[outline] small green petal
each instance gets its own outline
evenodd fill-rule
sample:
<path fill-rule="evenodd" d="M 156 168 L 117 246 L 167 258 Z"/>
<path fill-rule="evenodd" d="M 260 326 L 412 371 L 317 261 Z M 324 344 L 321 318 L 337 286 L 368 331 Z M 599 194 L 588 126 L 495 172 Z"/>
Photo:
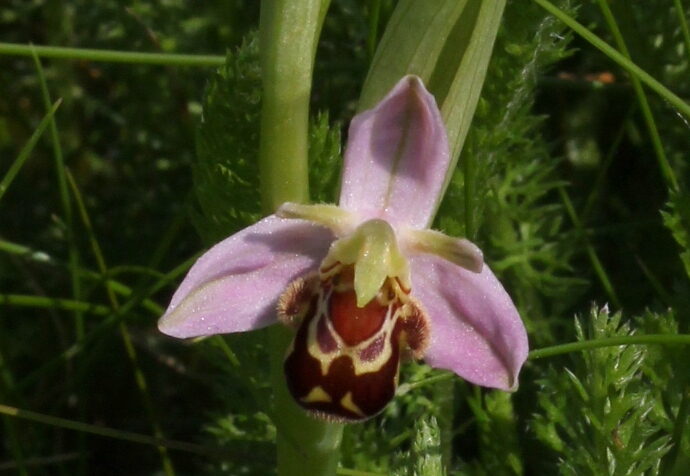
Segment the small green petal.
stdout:
<path fill-rule="evenodd" d="M 407 232 L 407 238 L 415 250 L 426 253 L 434 254 L 475 273 L 481 273 L 483 265 L 483 255 L 480 249 L 470 241 L 462 238 L 451 237 L 440 232 L 432 230 L 412 230 Z"/>
<path fill-rule="evenodd" d="M 346 234 L 354 228 L 355 218 L 351 213 L 335 205 L 329 204 L 317 204 L 309 205 L 287 202 L 280 206 L 276 212 L 277 216 L 282 218 L 299 219 L 303 219 L 326 227 L 332 230 L 338 237 Z"/>
<path fill-rule="evenodd" d="M 375 297 L 388 277 L 398 278 L 405 287 L 409 287 L 409 268 L 407 260 L 401 253 L 398 247 L 394 230 L 385 220 L 373 219 L 362 224 L 351 234 L 334 242 L 326 258 L 322 264 L 322 269 L 328 268 L 332 264 L 338 262 L 344 265 L 354 264 L 354 285 L 358 306 L 363 307 Z"/>

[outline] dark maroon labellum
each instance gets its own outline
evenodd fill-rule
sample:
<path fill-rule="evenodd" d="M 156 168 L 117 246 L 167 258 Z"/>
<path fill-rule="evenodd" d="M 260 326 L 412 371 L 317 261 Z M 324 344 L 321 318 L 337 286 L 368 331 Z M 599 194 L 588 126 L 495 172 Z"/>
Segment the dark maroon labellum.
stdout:
<path fill-rule="evenodd" d="M 284 365 L 287 385 L 296 402 L 316 416 L 335 421 L 353 422 L 370 418 L 384 409 L 395 393 L 401 356 L 410 352 L 417 358 L 421 357 L 427 338 L 427 321 L 423 312 L 396 279 L 387 279 L 376 297 L 362 308 L 357 307 L 351 267 L 344 267 L 326 279 L 315 277 L 294 282 L 280 299 L 279 316 L 283 322 L 298 325 L 296 335 L 288 351 Z"/>

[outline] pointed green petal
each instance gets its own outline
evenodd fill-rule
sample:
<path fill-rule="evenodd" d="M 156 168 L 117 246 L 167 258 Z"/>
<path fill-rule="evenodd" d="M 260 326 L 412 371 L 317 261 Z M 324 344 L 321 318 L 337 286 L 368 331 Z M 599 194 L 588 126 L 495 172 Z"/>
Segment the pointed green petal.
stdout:
<path fill-rule="evenodd" d="M 355 270 L 354 285 L 357 298 L 357 306 L 362 307 L 372 300 L 377 294 L 387 278 L 398 278 L 405 287 L 409 287 L 410 280 L 407 260 L 401 253 L 398 246 L 394 230 L 385 220 L 373 219 L 362 224 L 351 234 L 334 242 L 322 264 L 322 269 L 326 269 L 337 262 L 343 265 L 354 265 Z"/>
<path fill-rule="evenodd" d="M 286 202 L 276 212 L 277 217 L 295 219 L 303 219 L 328 228 L 334 232 L 336 236 L 341 236 L 350 232 L 354 229 L 356 221 L 356 217 L 351 213 L 335 205 L 329 204 L 319 204 L 309 205 Z"/>

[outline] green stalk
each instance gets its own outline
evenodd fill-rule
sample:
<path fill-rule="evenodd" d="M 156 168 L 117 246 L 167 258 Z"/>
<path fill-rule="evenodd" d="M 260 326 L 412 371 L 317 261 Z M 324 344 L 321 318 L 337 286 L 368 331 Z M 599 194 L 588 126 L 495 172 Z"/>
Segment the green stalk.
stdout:
<path fill-rule="evenodd" d="M 676 414 L 672 436 L 672 446 L 662 463 L 662 470 L 660 474 L 668 475 L 682 474 L 682 467 L 687 467 L 688 455 L 682 451 L 683 438 L 687 439 L 687 425 L 690 408 L 690 385 L 686 384 L 683 389 L 682 399 Z"/>
<path fill-rule="evenodd" d="M 0 55 L 32 56 L 34 52 L 38 57 L 71 60 L 81 60 L 101 62 L 160 65 L 171 66 L 202 67 L 217 67 L 225 64 L 225 56 L 221 55 L 169 54 L 165 53 L 151 53 L 81 48 L 62 47 L 38 45 L 28 45 L 0 42 Z"/>
<path fill-rule="evenodd" d="M 337 472 L 338 476 L 387 476 L 382 473 L 376 473 L 372 472 L 355 470 L 351 469 L 343 468 L 339 468 Z"/>
<path fill-rule="evenodd" d="M 527 359 L 532 360 L 581 351 L 604 347 L 624 345 L 647 345 L 651 344 L 668 345 L 690 345 L 690 334 L 648 334 L 644 335 L 621 336 L 587 340 L 556 345 L 530 351 Z"/>
<path fill-rule="evenodd" d="M 315 51 L 323 14 L 330 0 L 270 0 L 262 2 L 260 21 L 260 48 L 263 91 L 260 148 L 259 158 L 262 203 L 265 213 L 271 213 L 284 202 L 289 201 L 305 203 L 309 200 L 308 177 L 308 139 L 309 105 Z"/>
<path fill-rule="evenodd" d="M 283 369 L 284 353 L 292 338 L 292 331 L 281 326 L 275 326 L 270 330 L 269 341 L 271 352 L 271 371 L 274 389 L 275 417 L 279 418 L 275 423 L 278 431 L 277 440 L 278 476 L 330 476 L 336 473 L 339 457 L 339 451 L 344 425 L 315 419 L 307 415 L 294 401 L 285 384 Z"/>
<path fill-rule="evenodd" d="M 260 28 L 260 45 L 263 91 L 259 165 L 262 206 L 266 213 L 271 213 L 285 201 L 306 203 L 309 199 L 308 178 L 308 140 L 309 106 L 315 51 L 323 20 L 330 0 L 264 0 L 261 5 Z M 275 422 L 277 429 L 277 475 L 282 476 L 325 476 L 335 474 L 339 456 L 339 449 L 343 426 L 313 419 L 297 406 L 287 390 L 283 372 L 283 361 L 285 350 L 292 336 L 290 330 L 275 325 L 269 332 L 269 344 L 271 360 L 271 377 L 274 390 Z"/>

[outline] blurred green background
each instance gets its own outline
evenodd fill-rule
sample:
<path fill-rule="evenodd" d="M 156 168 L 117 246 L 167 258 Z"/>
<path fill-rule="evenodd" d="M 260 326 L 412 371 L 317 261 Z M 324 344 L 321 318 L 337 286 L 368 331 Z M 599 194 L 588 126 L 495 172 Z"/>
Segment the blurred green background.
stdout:
<path fill-rule="evenodd" d="M 631 317 L 675 310 L 675 320 L 651 319 L 639 326 L 652 332 L 688 331 L 690 293 L 677 242 L 664 224 L 660 210 L 673 210 L 638 103 L 625 72 L 534 5 L 513 1 L 508 7 L 467 149 L 489 165 L 476 199 L 483 214 L 478 240 L 527 317 L 533 345 L 538 347 L 574 340 L 573 315 L 588 313 L 592 303 L 607 304 Z M 132 367 L 114 322 L 101 326 L 103 317 L 85 312 L 86 344 L 65 356 L 75 343 L 74 313 L 55 306 L 6 306 L 0 300 L 0 403 L 56 416 L 151 435 L 151 418 L 160 422 L 167 438 L 221 447 L 231 456 L 225 461 L 178 451 L 172 457 L 179 474 L 269 474 L 273 465 L 273 429 L 256 394 L 267 395 L 262 333 L 225 339 L 242 361 L 242 371 L 233 366 L 221 345 L 192 346 L 161 337 L 156 330 L 156 307 L 135 306 L 125 315 L 138 364 Z M 55 117 L 63 159 L 84 198 L 94 232 L 113 277 L 164 308 L 177 280 L 152 292 L 157 279 L 206 247 L 193 223 L 204 212 L 192 188 L 202 110 L 209 84 L 224 84 L 213 68 L 123 64 L 43 59 L 42 63 L 51 97 L 64 99 Z M 258 25 L 260 2 L 235 0 L 90 1 L 4 0 L 0 6 L 0 42 L 151 52 L 233 55 Z M 0 294 L 72 298 L 69 249 L 78 249 L 80 269 L 99 270 L 89 237 L 73 202 L 71 228 L 62 209 L 53 145 L 47 130 L 0 204 Z M 11 474 L 25 465 L 29 474 L 160 474 L 162 457 L 151 447 L 3 417 L 0 473 Z M 332 134 L 345 133 L 375 48 L 396 1 L 337 0 L 331 6 L 317 54 L 312 112 L 327 111 Z M 653 1 L 611 5 L 635 62 L 684 99 L 690 96 L 689 53 L 671 2 Z M 46 112 L 36 68 L 31 57 L 0 56 L 0 177 L 10 167 Z M 456 403 L 455 427 L 456 468 L 477 475 L 490 447 L 481 436 L 501 434 L 501 426 L 481 425 L 479 394 L 460 382 L 457 392 L 471 403 Z M 560 454 L 532 432 L 539 378 L 556 380 L 541 362 L 527 367 L 523 387 L 516 400 L 523 466 L 536 474 Z M 688 184 L 689 123 L 664 101 L 650 94 L 650 102 L 667 157 L 682 184 Z M 403 431 L 416 417 L 409 408 L 433 407 L 421 396 L 407 397 L 388 411 L 406 417 L 381 429 L 402 435 L 400 442 L 370 450 L 381 459 L 410 444 Z M 346 434 L 346 464 L 382 468 L 366 460 L 362 448 L 380 436 L 376 422 Z M 613 44 L 598 8 L 587 2 L 577 9 L 578 20 Z M 81 300 L 112 305 L 100 278 L 82 280 Z M 452 231 L 461 220 L 453 214 L 463 196 L 459 184 L 442 208 L 439 225 Z M 679 229 L 688 227 L 689 196 L 680 192 L 673 201 Z M 136 383 L 136 369 L 146 376 L 149 397 L 143 397 Z M 15 251 L 14 244 L 45 252 L 45 256 Z M 593 252 L 611 283 L 607 286 L 596 269 Z M 675 412 L 679 401 L 674 397 L 665 403 Z M 579 223 L 567 211 L 571 201 Z M 558 3 L 575 13 L 570 1 Z M 428 375 L 415 367 L 409 374 Z M 505 129 L 495 129 L 508 116 Z"/>

